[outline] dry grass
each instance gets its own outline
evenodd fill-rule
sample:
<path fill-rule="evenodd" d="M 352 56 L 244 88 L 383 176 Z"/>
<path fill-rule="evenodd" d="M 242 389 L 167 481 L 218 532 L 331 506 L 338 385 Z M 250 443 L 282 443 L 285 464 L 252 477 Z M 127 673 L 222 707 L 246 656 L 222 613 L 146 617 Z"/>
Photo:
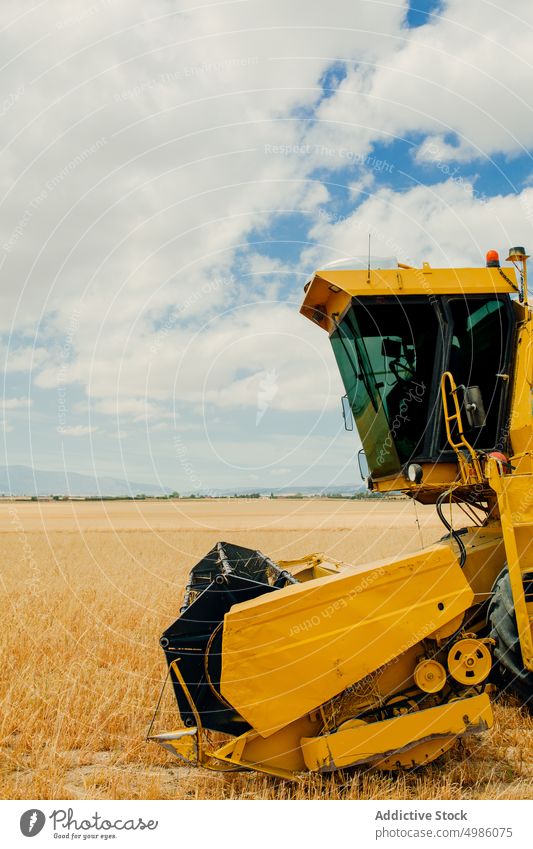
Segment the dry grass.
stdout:
<path fill-rule="evenodd" d="M 390 555 L 420 545 L 412 506 L 397 502 L 371 506 L 352 502 L 256 502 L 155 504 L 0 504 L 1 608 L 0 628 L 2 697 L 0 791 L 1 798 L 328 798 L 442 798 L 533 798 L 532 720 L 512 704 L 496 706 L 496 727 L 483 738 L 458 749 L 427 769 L 397 778 L 365 771 L 325 779 L 311 777 L 296 785 L 249 773 L 216 774 L 177 766 L 168 753 L 143 741 L 165 671 L 163 655 L 158 645 L 159 634 L 178 614 L 183 583 L 190 567 L 220 537 L 261 549 L 275 558 L 296 556 L 309 551 L 325 550 L 340 559 L 356 562 Z M 419 511 L 425 543 L 441 534 L 432 510 Z M 176 711 L 169 692 L 161 724 L 177 726 Z"/>

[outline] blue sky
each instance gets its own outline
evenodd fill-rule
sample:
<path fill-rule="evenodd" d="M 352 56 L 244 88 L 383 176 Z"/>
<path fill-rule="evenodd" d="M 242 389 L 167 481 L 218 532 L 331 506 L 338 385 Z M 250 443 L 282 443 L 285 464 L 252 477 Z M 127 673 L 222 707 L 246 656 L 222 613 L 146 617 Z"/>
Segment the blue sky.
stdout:
<path fill-rule="evenodd" d="M 533 13 L 528 2 L 379 2 L 334 0 L 321 9 L 302 2 L 214 2 L 190 9 L 185 3 L 157 0 L 139 10 L 124 0 L 100 0 L 84 6 L 55 0 L 22 12 L 16 2 L 2 3 L 3 63 L 0 99 L 2 150 L 0 219 L 1 325 L 4 374 L 2 424 L 4 463 L 114 476 L 189 491 L 222 487 L 331 485 L 357 482 L 357 437 L 343 430 L 340 402 L 342 389 L 326 336 L 298 314 L 303 284 L 317 266 L 365 252 L 370 231 L 373 255 L 438 265 L 480 265 L 488 247 L 504 251 L 512 244 L 532 245 L 533 190 L 530 50 Z"/>

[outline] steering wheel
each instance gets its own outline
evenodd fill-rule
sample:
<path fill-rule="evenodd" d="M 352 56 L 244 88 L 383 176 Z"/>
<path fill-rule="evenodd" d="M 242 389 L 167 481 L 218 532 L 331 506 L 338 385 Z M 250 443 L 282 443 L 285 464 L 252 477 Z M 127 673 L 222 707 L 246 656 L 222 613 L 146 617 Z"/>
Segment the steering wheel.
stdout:
<path fill-rule="evenodd" d="M 399 357 L 390 361 L 390 368 L 394 375 L 398 383 L 408 383 L 415 378 L 415 369 L 413 365 L 406 362 L 402 363 Z M 408 373 L 409 377 L 401 376 L 399 373 L 399 368 Z"/>

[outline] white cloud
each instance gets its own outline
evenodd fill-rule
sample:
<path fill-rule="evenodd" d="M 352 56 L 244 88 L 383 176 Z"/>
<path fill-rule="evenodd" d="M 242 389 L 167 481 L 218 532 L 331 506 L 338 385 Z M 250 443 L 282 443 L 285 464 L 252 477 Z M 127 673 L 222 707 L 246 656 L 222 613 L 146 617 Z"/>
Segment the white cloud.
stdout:
<path fill-rule="evenodd" d="M 0 358 L 2 362 L 2 368 L 5 373 L 12 373 L 30 371 L 36 369 L 44 364 L 48 356 L 47 348 L 41 347 L 33 347 L 28 345 L 16 347 L 4 346 L 0 352 Z"/>
<path fill-rule="evenodd" d="M 419 185 L 404 193 L 382 188 L 378 190 L 350 215 L 338 222 L 321 215 L 310 233 L 317 244 L 306 252 L 305 261 L 311 265 L 318 266 L 351 250 L 354 255 L 364 255 L 368 245 L 368 233 L 372 233 L 372 253 L 376 255 L 395 255 L 399 261 L 419 265 L 425 260 L 442 267 L 456 266 L 461 267 L 483 265 L 486 251 L 492 248 L 498 249 L 503 260 L 506 250 L 513 244 L 533 244 L 533 188 L 526 188 L 518 195 L 480 197 L 469 182 L 450 179 L 432 186 Z"/>
<path fill-rule="evenodd" d="M 320 95 L 318 81 L 334 55 L 363 56 L 371 60 L 387 52 L 390 34 L 399 30 L 405 9 L 404 1 L 384 7 L 335 0 L 325 9 L 302 2 L 210 3 L 209 8 L 187 11 L 188 4 L 157 0 L 141 10 L 125 0 L 98 2 L 78 13 L 67 0 L 53 0 L 30 11 L 6 29 L 2 83 L 3 100 L 22 87 L 4 125 L 5 162 L 4 191 L 0 201 L 4 270 L 17 284 L 9 294 L 3 291 L 5 327 L 13 316 L 18 327 L 27 328 L 39 320 L 43 310 L 58 313 L 52 332 L 64 331 L 73 303 L 81 298 L 83 313 L 75 348 L 97 327 L 129 328 L 179 300 L 209 271 L 223 273 L 231 262 L 232 252 L 252 228 L 269 220 L 278 208 L 311 208 L 322 199 L 321 190 L 303 184 L 310 163 L 265 153 L 265 144 L 298 142 L 306 124 L 286 119 L 296 107 L 313 104 Z M 3 4 L 4 19 L 16 13 L 17 4 Z M 369 40 L 366 30 L 382 33 Z"/>
<path fill-rule="evenodd" d="M 386 5 L 334 0 L 326 7 L 297 0 L 289 5 L 281 0 L 210 4 L 205 9 L 187 10 L 188 4 L 157 0 L 141 10 L 125 0 L 80 5 L 54 0 L 17 17 L 17 3 L 3 3 L 2 13 L 6 22 L 2 92 L 10 117 L 3 125 L 4 166 L 0 191 L 0 252 L 4 275 L 17 283 L 0 291 L 2 326 L 35 336 L 35 345 L 9 355 L 10 368 L 40 366 L 35 382 L 43 390 L 78 383 L 86 389 L 96 413 L 143 415 L 142 405 L 170 399 L 181 353 L 187 348 L 195 326 L 232 307 L 242 298 L 253 300 L 259 283 L 262 296 L 276 301 L 287 277 L 281 263 L 266 278 L 257 258 L 249 267 L 248 287 L 231 277 L 233 264 L 254 231 L 274 220 L 280 211 L 298 213 L 311 220 L 328 197 L 327 188 L 307 178 L 314 164 L 312 157 L 287 155 L 304 141 L 308 123 L 295 110 L 311 109 L 322 95 L 319 79 L 337 56 L 375 61 L 389 52 L 392 37 L 401 31 L 407 3 L 403 0 Z M 229 343 L 230 320 L 210 324 L 200 341 L 204 349 L 212 352 Z M 182 401 L 198 397 L 205 357 L 189 357 Z M 234 400 L 230 386 L 209 389 L 210 401 L 226 406 L 243 404 L 247 385 L 236 380 Z M 296 393 L 296 368 L 285 373 L 287 390 L 278 396 L 287 409 L 303 404 L 305 385 Z M 256 368 L 268 364 L 273 338 L 249 345 Z M 316 387 L 304 376 L 311 390 L 308 405 L 318 406 Z M 293 325 L 300 321 L 293 306 Z"/>
<path fill-rule="evenodd" d="M 130 397 L 129 394 L 125 397 L 119 393 L 115 396 L 90 399 L 90 404 L 86 405 L 95 413 L 99 413 L 109 416 L 126 417 L 133 422 L 143 422 L 155 418 L 160 418 L 167 415 L 161 407 L 149 401 L 149 398 Z M 87 409 L 84 405 L 78 405 L 77 410 Z"/>
<path fill-rule="evenodd" d="M 97 428 L 93 426 L 75 425 L 73 426 L 60 426 L 56 429 L 61 435 L 78 437 L 87 435 L 95 432 Z"/>
<path fill-rule="evenodd" d="M 419 163 L 441 166 L 441 170 L 446 170 L 442 167 L 445 163 L 449 172 L 452 167 L 447 164 L 451 162 L 467 162 L 476 156 L 475 151 L 467 144 L 463 140 L 459 140 L 459 144 L 449 144 L 442 135 L 429 135 L 423 141 L 415 150 L 415 160 Z"/>
<path fill-rule="evenodd" d="M 432 17 L 430 24 L 405 32 L 392 44 L 385 62 L 355 64 L 334 94 L 322 103 L 317 116 L 320 122 L 311 137 L 312 143 L 328 145 L 333 137 L 336 149 L 347 148 L 363 154 L 375 140 L 387 142 L 415 133 L 431 136 L 442 157 L 463 161 L 468 158 L 489 157 L 498 152 L 514 154 L 528 150 L 533 144 L 533 125 L 530 93 L 533 85 L 533 66 L 530 49 L 533 25 L 533 8 L 529 0 L 515 0 L 511 3 L 488 3 L 484 0 L 447 0 L 439 17 Z M 458 137 L 458 145 L 447 143 L 443 138 L 450 133 Z M 332 157 L 332 167 L 342 167 L 342 157 Z M 427 149 L 427 141 L 423 139 L 421 157 Z"/>
<path fill-rule="evenodd" d="M 5 410 L 9 409 L 12 410 L 22 409 L 26 409 L 32 404 L 32 400 L 27 397 L 20 397 L 16 398 L 3 398 L 0 403 L 0 406 Z"/>

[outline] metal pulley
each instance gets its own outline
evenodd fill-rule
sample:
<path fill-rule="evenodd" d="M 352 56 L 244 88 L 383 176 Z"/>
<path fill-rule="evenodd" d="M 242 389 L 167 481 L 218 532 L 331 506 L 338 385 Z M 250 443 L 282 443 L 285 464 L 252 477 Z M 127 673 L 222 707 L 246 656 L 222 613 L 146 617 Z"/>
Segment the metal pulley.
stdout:
<path fill-rule="evenodd" d="M 464 685 L 472 685 L 479 684 L 487 678 L 490 672 L 492 664 L 492 657 L 489 649 L 483 641 L 473 638 L 463 638 L 454 644 L 448 654 L 447 662 L 450 674 L 456 681 Z"/>
<path fill-rule="evenodd" d="M 444 688 L 446 681 L 446 671 L 443 665 L 439 662 L 433 659 L 423 659 L 418 664 L 414 672 L 414 679 L 416 684 L 423 692 L 430 693 L 434 693 L 438 692 Z"/>

